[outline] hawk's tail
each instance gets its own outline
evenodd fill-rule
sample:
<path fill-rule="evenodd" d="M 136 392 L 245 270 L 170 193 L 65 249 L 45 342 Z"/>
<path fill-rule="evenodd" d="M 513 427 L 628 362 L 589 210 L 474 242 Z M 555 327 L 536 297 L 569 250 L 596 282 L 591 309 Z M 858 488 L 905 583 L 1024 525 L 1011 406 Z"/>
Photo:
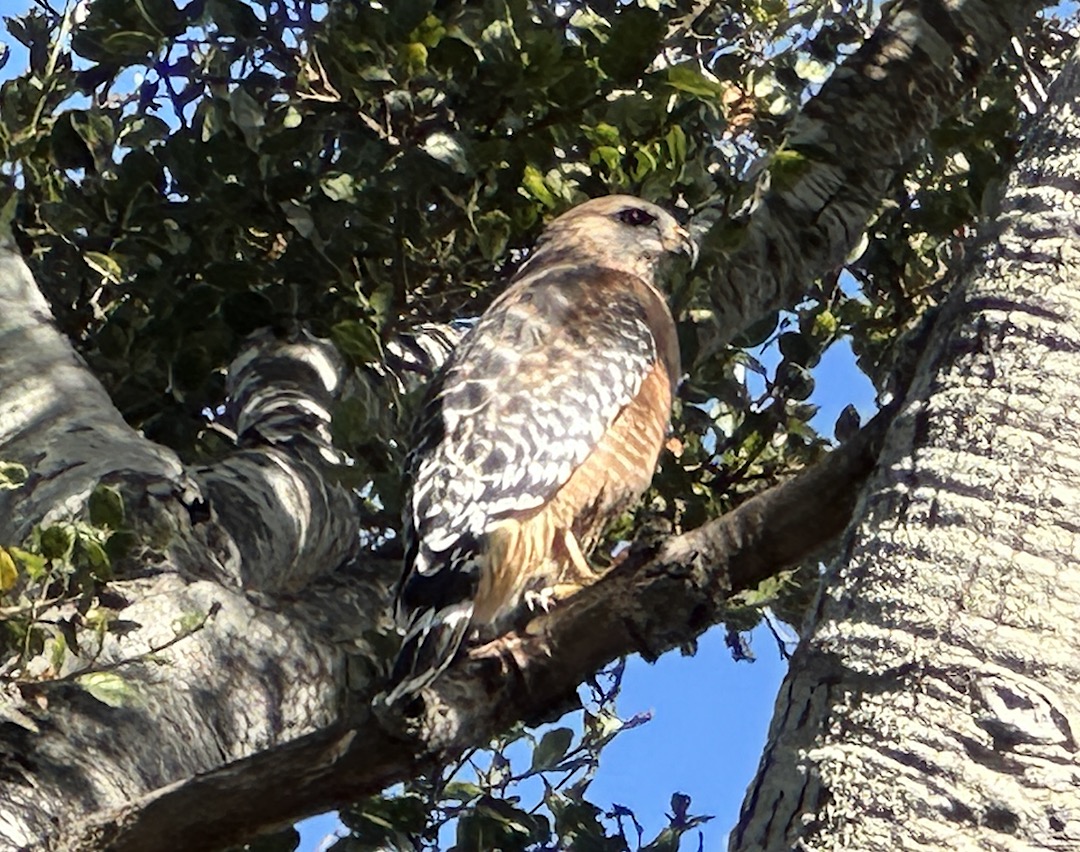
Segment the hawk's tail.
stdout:
<path fill-rule="evenodd" d="M 389 681 L 385 700 L 387 704 L 393 704 L 406 695 L 414 695 L 434 680 L 453 660 L 469 629 L 473 610 L 472 601 L 461 601 L 437 611 L 422 611 L 409 627 L 395 662 Z"/>

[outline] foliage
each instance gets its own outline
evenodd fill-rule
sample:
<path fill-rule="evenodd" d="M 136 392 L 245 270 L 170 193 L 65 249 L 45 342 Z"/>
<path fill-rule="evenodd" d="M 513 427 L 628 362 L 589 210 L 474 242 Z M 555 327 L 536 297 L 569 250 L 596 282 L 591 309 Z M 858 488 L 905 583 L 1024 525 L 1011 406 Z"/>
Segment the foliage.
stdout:
<path fill-rule="evenodd" d="M 34 526 L 23 546 L 0 547 L 0 687 L 12 684 L 43 701 L 48 689 L 60 683 L 74 682 L 96 699 L 113 707 L 139 700 L 123 678 L 123 666 L 150 660 L 158 653 L 202 628 L 212 612 L 191 612 L 172 626 L 174 636 L 136 656 L 117 659 L 107 651 L 109 642 L 136 626 L 120 614 L 129 603 L 122 586 L 113 583 L 116 566 L 125 560 L 150 559 L 150 534 L 137 535 L 118 488 L 101 484 L 88 496 L 85 517 L 51 521 Z"/>
<path fill-rule="evenodd" d="M 416 780 L 395 795 L 375 797 L 341 814 L 351 834 L 330 847 L 337 852 L 365 849 L 409 850 L 445 848 L 450 836 L 457 850 L 499 849 L 508 852 L 551 850 L 608 850 L 612 852 L 661 852 L 678 849 L 680 838 L 712 818 L 689 814 L 690 797 L 673 793 L 667 827 L 646 843 L 640 823 L 629 809 L 617 804 L 605 811 L 585 798 L 604 746 L 617 736 L 648 721 L 647 714 L 623 721 L 616 714 L 616 699 L 622 682 L 622 662 L 597 676 L 590 685 L 590 698 L 582 715 L 580 735 L 567 727 L 552 727 L 538 737 L 522 726 L 505 734 L 486 752 L 472 751 L 434 777 Z"/>
<path fill-rule="evenodd" d="M 220 416 L 226 366 L 253 329 L 305 327 L 332 339 L 357 367 L 356 393 L 336 413 L 335 436 L 357 462 L 347 473 L 367 497 L 372 542 L 391 536 L 399 503 L 402 436 L 415 400 L 376 369 L 389 342 L 418 323 L 478 315 L 523 256 L 545 220 L 586 197 L 622 190 L 681 207 L 704 236 L 702 263 L 673 293 L 687 378 L 679 394 L 671 451 L 640 511 L 610 532 L 611 545 L 643 530 L 689 529 L 815 460 L 830 442 L 813 424 L 814 371 L 828 347 L 847 338 L 879 390 L 885 391 L 897 336 L 940 297 L 1015 148 L 1017 126 L 1049 60 L 1065 43 L 1064 25 L 1049 16 L 1016 40 L 1024 55 L 1006 55 L 957 116 L 939 126 L 906 176 L 896 181 L 860 255 L 811 289 L 793 312 L 763 318 L 720 358 L 700 352 L 698 330 L 709 326 L 710 266 L 733 242 L 763 173 L 781 183 L 800 163 L 782 144 L 789 122 L 832 70 L 867 38 L 880 3 L 756 0 L 704 4 L 690 0 L 407 0 L 317 3 L 304 0 L 96 0 L 56 10 L 46 2 L 7 22 L 8 32 L 29 52 L 29 68 L 0 89 L 0 205 L 18 189 L 17 233 L 60 322 L 129 422 L 190 460 L 212 459 L 231 448 L 210 421 Z M 615 688 L 601 693 L 580 734 L 515 732 L 487 758 L 354 808 L 345 818 L 354 833 L 342 846 L 431 844 L 452 821 L 459 848 L 665 849 L 699 823 L 675 797 L 667 833 L 645 844 L 626 810 L 597 808 L 584 797 L 600 749 L 613 732 Z M 57 677 L 94 668 L 73 628 L 111 630 L 107 583 L 123 528 L 107 495 L 97 494 L 84 517 L 38 528 L 30 541 L 0 551 L 6 675 L 52 641 L 57 665 L 32 677 Z M 782 597 L 792 620 L 816 572 L 780 577 L 732 617 L 747 628 L 761 607 Z M 35 601 L 70 600 L 71 623 L 40 624 Z M 528 770 L 504 755 L 512 743 L 533 745 Z M 26 473 L 0 463 L 0 488 L 16 487 Z M 531 781 L 543 790 L 529 808 L 511 791 Z M 115 683 L 96 679 L 99 696 L 119 701 Z M 849 411 L 834 430 L 839 439 L 858 426 Z"/>
<path fill-rule="evenodd" d="M 113 560 L 127 548 L 128 540 L 123 527 L 123 506 L 116 491 L 101 487 L 90 497 L 94 508 L 88 521 L 74 520 L 36 525 L 23 547 L 0 548 L 0 660 L 0 680 L 13 679 L 24 682 L 44 681 L 71 674 L 72 665 L 80 665 L 80 674 L 92 664 L 115 617 L 115 610 L 109 606 L 110 595 L 101 591 L 111 577 Z M 43 611 L 50 611 L 48 622 L 38 617 Z"/>

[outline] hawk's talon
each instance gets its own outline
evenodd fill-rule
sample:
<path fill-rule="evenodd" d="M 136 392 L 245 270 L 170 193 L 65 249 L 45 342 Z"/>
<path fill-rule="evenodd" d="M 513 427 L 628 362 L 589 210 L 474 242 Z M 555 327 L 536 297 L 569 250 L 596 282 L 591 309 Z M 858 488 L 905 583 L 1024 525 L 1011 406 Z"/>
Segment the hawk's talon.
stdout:
<path fill-rule="evenodd" d="M 532 590 L 526 590 L 523 596 L 524 603 L 529 610 L 534 613 L 541 611 L 544 613 L 549 613 L 557 602 L 556 591 L 556 587 L 548 587 L 538 591 Z"/>

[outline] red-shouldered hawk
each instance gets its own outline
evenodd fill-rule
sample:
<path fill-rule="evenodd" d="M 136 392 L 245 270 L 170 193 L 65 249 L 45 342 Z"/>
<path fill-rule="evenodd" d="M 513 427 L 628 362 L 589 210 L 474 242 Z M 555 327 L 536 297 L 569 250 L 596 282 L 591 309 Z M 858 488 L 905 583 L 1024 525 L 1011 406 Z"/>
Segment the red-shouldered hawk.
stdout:
<path fill-rule="evenodd" d="M 654 275 L 663 256 L 679 250 L 694 254 L 693 242 L 670 214 L 654 204 L 629 196 L 610 196 L 585 202 L 553 221 L 508 287 L 458 345 L 428 391 L 408 464 L 409 489 L 403 514 L 406 544 L 405 569 L 398 595 L 398 616 L 406 635 L 391 677 L 390 703 L 427 685 L 449 664 L 467 634 L 490 639 L 507 629 L 522 602 L 547 604 L 555 587 L 584 584 L 594 577 L 585 559 L 607 523 L 619 515 L 648 488 L 668 428 L 672 397 L 680 372 L 675 326 L 664 296 L 655 288 Z"/>

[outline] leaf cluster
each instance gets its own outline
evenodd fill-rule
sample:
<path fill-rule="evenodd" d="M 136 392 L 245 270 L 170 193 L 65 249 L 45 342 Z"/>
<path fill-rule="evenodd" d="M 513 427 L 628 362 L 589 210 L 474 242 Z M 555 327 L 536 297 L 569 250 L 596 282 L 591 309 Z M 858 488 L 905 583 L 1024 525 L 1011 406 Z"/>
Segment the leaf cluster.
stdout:
<path fill-rule="evenodd" d="M 117 489 L 101 485 L 89 496 L 87 518 L 36 525 L 21 546 L 0 547 L 0 680 L 42 682 L 90 669 L 100 653 L 106 633 L 124 631 L 126 627 L 116 616 L 124 601 L 106 585 L 113 576 L 113 563 L 124 556 L 132 544 L 132 535 L 126 524 L 123 501 Z"/>
<path fill-rule="evenodd" d="M 190 612 L 173 624 L 173 637 L 138 654 L 118 657 L 116 640 L 140 626 L 122 614 L 131 602 L 122 585 L 136 549 L 140 549 L 139 560 L 147 556 L 147 548 L 136 548 L 154 535 L 136 531 L 119 487 L 101 484 L 90 493 L 82 516 L 36 524 L 21 545 L 0 546 L 0 686 L 13 685 L 45 707 L 49 686 L 72 681 L 98 700 L 115 708 L 140 700 L 121 673 L 124 665 L 154 661 L 160 652 L 202 628 L 212 613 Z M 0 488 L 21 486 L 26 473 L 10 463 L 0 466 Z"/>
<path fill-rule="evenodd" d="M 340 814 L 351 833 L 329 848 L 338 852 L 375 848 L 389 850 L 452 849 L 464 852 L 498 849 L 508 852 L 539 852 L 561 850 L 623 852 L 675 852 L 681 838 L 712 818 L 690 814 L 690 797 L 673 793 L 667 827 L 649 841 L 633 811 L 621 805 L 602 807 L 589 800 L 588 789 L 598 766 L 601 750 L 616 737 L 650 721 L 647 713 L 623 721 L 615 710 L 624 668 L 622 662 L 599 674 L 590 685 L 590 694 L 577 731 L 569 727 L 550 727 L 541 734 L 520 727 L 503 735 L 486 750 L 474 750 L 436 776 L 409 783 L 400 793 L 372 798 Z"/>

